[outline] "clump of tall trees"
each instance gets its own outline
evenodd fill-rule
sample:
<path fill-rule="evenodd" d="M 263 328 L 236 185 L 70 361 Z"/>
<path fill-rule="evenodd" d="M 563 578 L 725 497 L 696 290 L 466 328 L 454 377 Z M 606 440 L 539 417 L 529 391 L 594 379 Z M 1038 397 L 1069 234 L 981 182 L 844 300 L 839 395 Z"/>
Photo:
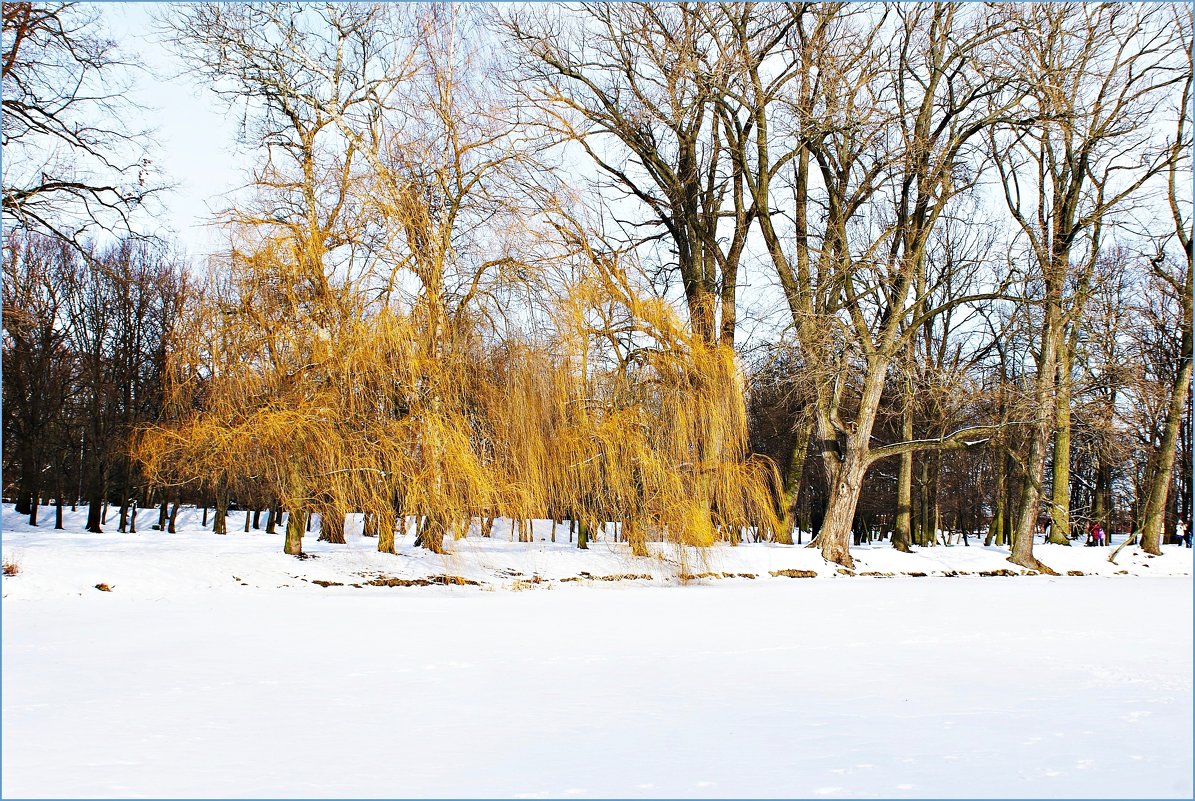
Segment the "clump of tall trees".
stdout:
<path fill-rule="evenodd" d="M 212 504 L 221 534 L 232 504 L 287 514 L 286 552 L 299 554 L 309 518 L 319 515 L 322 540 L 343 541 L 345 515 L 358 512 L 384 552 L 408 529 L 431 551 L 497 518 L 571 520 L 581 547 L 608 523 L 636 554 L 654 540 L 697 545 L 758 539 L 815 544 L 827 560 L 851 566 L 851 548 L 880 537 L 902 551 L 977 537 L 1028 569 L 1050 570 L 1033 555 L 1034 533 L 1067 545 L 1092 522 L 1133 533 L 1152 554 L 1191 506 L 1191 13 L 1175 6 L 1108 4 L 590 4 L 514 8 L 271 4 L 178 6 L 163 22 L 181 60 L 235 110 L 258 156 L 250 186 L 220 217 L 229 245 L 190 291 L 163 252 L 129 244 L 90 252 L 10 204 L 6 177 L 5 214 L 32 231 L 6 243 L 5 380 L 6 465 L 19 469 L 21 497 L 71 494 L 36 484 L 55 442 L 120 442 L 97 452 L 125 462 L 88 466 L 88 496 Z M 9 314 L 8 288 L 34 284 L 77 261 L 94 307 L 76 323 L 53 290 L 21 289 L 31 321 Z M 88 320 L 138 304 L 141 280 L 161 287 L 143 332 L 114 312 L 111 334 L 94 334 Z M 69 386 L 123 387 L 110 398 L 63 391 L 55 369 L 70 372 Z"/>

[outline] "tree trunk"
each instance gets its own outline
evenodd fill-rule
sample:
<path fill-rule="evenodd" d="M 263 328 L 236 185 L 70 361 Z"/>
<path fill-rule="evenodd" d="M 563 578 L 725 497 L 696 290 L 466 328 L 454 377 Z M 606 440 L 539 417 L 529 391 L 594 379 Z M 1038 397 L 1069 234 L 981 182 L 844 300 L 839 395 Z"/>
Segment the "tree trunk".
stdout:
<path fill-rule="evenodd" d="M 996 455 L 994 462 L 993 517 L 984 544 L 989 547 L 994 541 L 999 545 L 1003 545 L 1006 514 L 1006 483 L 1005 454 L 1001 449 Z"/>
<path fill-rule="evenodd" d="M 129 533 L 137 533 L 136 520 L 138 508 L 138 503 L 136 498 L 133 498 L 130 504 L 129 525 Z"/>
<path fill-rule="evenodd" d="M 21 487 L 18 491 L 17 498 L 15 503 L 14 510 L 17 514 L 28 515 L 32 509 L 32 491 L 24 485 L 24 479 Z"/>
<path fill-rule="evenodd" d="M 169 498 L 163 495 L 159 512 L 158 529 L 160 531 L 165 531 L 169 514 Z"/>
<path fill-rule="evenodd" d="M 371 515 L 378 540 L 377 550 L 382 553 L 397 554 L 395 533 L 397 522 L 393 506 L 379 510 Z"/>
<path fill-rule="evenodd" d="M 302 555 L 302 539 L 306 529 L 308 514 L 305 510 L 291 510 L 287 523 L 284 544 L 284 553 L 290 555 Z"/>
<path fill-rule="evenodd" d="M 36 508 L 39 499 L 41 470 L 41 460 L 36 448 L 32 443 L 27 443 L 20 452 L 21 477 L 14 511 L 19 514 L 31 516 L 31 525 L 36 525 Z"/>
<path fill-rule="evenodd" d="M 1029 453 L 1026 461 L 1024 481 L 1013 534 L 1012 552 L 1007 560 L 1022 567 L 1043 572 L 1053 572 L 1033 556 L 1033 537 L 1040 504 L 1047 444 L 1051 438 L 1056 412 L 1054 400 L 1061 313 L 1059 300 L 1060 280 L 1047 278 L 1047 298 L 1041 336 L 1041 353 L 1038 361 L 1035 391 L 1034 422 L 1029 428 Z"/>
<path fill-rule="evenodd" d="M 276 527 L 278 520 L 278 512 L 276 504 L 271 504 L 268 510 L 266 528 L 266 533 L 271 535 L 276 533 Z"/>
<path fill-rule="evenodd" d="M 646 545 L 646 539 L 642 527 L 633 519 L 623 520 L 622 529 L 624 540 L 630 545 L 632 555 L 637 556 L 648 556 L 649 552 Z"/>
<path fill-rule="evenodd" d="M 911 552 L 912 530 L 911 524 L 912 510 L 912 487 L 913 453 L 910 451 L 900 454 L 896 495 L 897 505 L 892 538 L 892 547 L 903 552 Z M 902 438 L 906 441 L 911 441 L 914 434 L 911 399 L 906 399 L 906 407 L 902 413 Z"/>
<path fill-rule="evenodd" d="M 790 449 L 790 457 L 784 477 L 784 493 L 781 526 L 776 538 L 777 543 L 789 545 L 793 544 L 793 531 L 797 524 L 797 510 L 803 486 L 805 462 L 809 447 L 809 440 L 812 433 L 813 423 L 811 418 L 799 424 Z"/>
<path fill-rule="evenodd" d="M 102 533 L 103 508 L 104 504 L 104 489 L 102 480 L 94 477 L 89 499 L 88 512 L 86 524 L 86 531 L 93 533 Z"/>
<path fill-rule="evenodd" d="M 118 532 L 122 533 L 126 533 L 128 529 L 129 495 L 129 488 L 126 481 L 121 488 L 121 498 L 119 510 L 119 517 Z"/>
<path fill-rule="evenodd" d="M 1186 405 L 1189 400 L 1189 387 L 1192 375 L 1192 336 L 1190 315 L 1185 315 L 1186 327 L 1183 334 L 1181 365 L 1174 385 L 1171 390 L 1161 442 L 1151 459 L 1154 467 L 1148 488 L 1144 517 L 1141 527 L 1141 548 L 1147 553 L 1157 555 L 1161 553 L 1160 548 L 1176 452 L 1176 444 Z M 1191 281 L 1187 280 L 1186 290 L 1191 291 Z M 1185 303 L 1190 307 L 1191 302 L 1189 295 Z"/>
<path fill-rule="evenodd" d="M 252 521 L 252 528 L 255 530 L 260 530 L 260 508 L 256 508 L 253 510 Z"/>
<path fill-rule="evenodd" d="M 343 513 L 327 510 L 320 512 L 320 532 L 318 540 L 335 544 L 346 544 L 344 532 L 345 526 L 345 518 Z"/>
<path fill-rule="evenodd" d="M 63 492 L 60 490 L 57 494 L 55 509 L 55 524 L 54 528 L 57 530 L 63 530 L 64 505 Z"/>
<path fill-rule="evenodd" d="M 930 475 L 930 468 L 928 460 L 923 458 L 919 462 L 919 479 L 917 484 L 916 503 L 914 511 L 914 532 L 917 543 L 923 547 L 931 547 L 936 544 L 930 527 L 929 493 Z"/>
<path fill-rule="evenodd" d="M 171 508 L 168 525 L 168 533 L 176 533 L 176 525 L 177 517 L 181 504 L 181 500 L 176 499 Z"/>
<path fill-rule="evenodd" d="M 432 515 L 424 516 L 421 523 L 416 544 L 436 554 L 444 554 L 443 542 L 446 531 L 443 523 Z"/>
<path fill-rule="evenodd" d="M 1016 524 L 1014 528 L 1011 551 L 1008 561 L 1025 568 L 1053 574 L 1051 570 L 1033 556 L 1033 539 L 1041 495 L 1039 484 L 1034 481 L 1035 476 L 1039 481 L 1043 474 L 1046 448 L 1046 433 L 1044 427 L 1036 425 L 1030 435 L 1030 449 L 1026 466 L 1027 470 L 1022 483 L 1021 496 L 1018 506 Z"/>
<path fill-rule="evenodd" d="M 927 454 L 924 460 L 928 465 L 928 479 L 926 487 L 926 495 L 931 539 L 933 543 L 937 544 L 940 531 L 940 506 L 938 494 L 938 487 L 941 468 L 941 455 L 938 451 Z"/>
<path fill-rule="evenodd" d="M 863 449 L 851 443 L 838 471 L 837 479 L 830 490 L 830 496 L 825 518 L 818 536 L 823 558 L 848 568 L 854 568 L 854 563 L 849 551 L 850 540 L 855 513 L 863 480 L 867 469 L 867 463 Z"/>
<path fill-rule="evenodd" d="M 227 535 L 228 490 L 222 480 L 217 487 L 215 495 L 215 511 L 213 521 L 213 533 L 220 535 Z"/>
<path fill-rule="evenodd" d="M 1023 471 L 1011 452 L 1005 452 L 1005 518 L 1003 530 L 997 544 L 1002 546 L 1007 545 L 1010 549 L 1015 535 L 1015 513 L 1025 479 Z"/>
<path fill-rule="evenodd" d="M 1091 520 L 1102 520 L 1109 517 L 1105 504 L 1104 477 L 1105 468 L 1102 455 L 1097 454 L 1094 475 L 1095 479 L 1092 491 L 1092 501 L 1089 515 Z"/>
<path fill-rule="evenodd" d="M 1051 524 L 1048 542 L 1054 544 L 1069 545 L 1070 523 L 1070 482 L 1071 404 L 1071 367 L 1068 344 L 1063 344 L 1058 355 L 1057 378 L 1055 401 L 1055 424 L 1052 475 L 1052 500 L 1050 508 Z"/>
<path fill-rule="evenodd" d="M 588 549 L 589 531 L 586 521 L 583 519 L 578 520 L 577 535 L 577 549 Z"/>

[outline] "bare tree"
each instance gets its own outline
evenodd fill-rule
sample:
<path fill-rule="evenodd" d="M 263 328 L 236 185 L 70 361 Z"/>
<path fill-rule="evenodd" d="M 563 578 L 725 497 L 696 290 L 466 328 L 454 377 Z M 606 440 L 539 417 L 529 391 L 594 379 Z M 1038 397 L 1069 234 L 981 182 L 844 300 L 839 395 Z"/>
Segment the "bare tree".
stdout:
<path fill-rule="evenodd" d="M 1030 428 L 1025 487 L 1018 506 L 1011 561 L 1025 567 L 1042 568 L 1032 553 L 1032 535 L 1043 493 L 1043 476 L 1051 438 L 1058 426 L 1060 402 L 1069 409 L 1070 364 L 1067 332 L 1074 330 L 1106 226 L 1113 222 L 1112 214 L 1134 199 L 1145 184 L 1171 162 L 1170 148 L 1159 146 L 1147 120 L 1159 98 L 1183 78 L 1181 67 L 1174 62 L 1180 39 L 1167 29 L 1160 8 L 1145 6 L 1040 5 L 1003 7 L 1014 33 L 1002 40 L 1005 57 L 1029 91 L 1025 113 L 1030 122 L 991 131 L 990 140 L 1008 208 L 1026 246 L 1033 288 L 1040 293 L 1033 424 Z M 1067 506 L 1069 445 L 1069 431 L 1056 441 L 1053 508 L 1060 510 L 1054 528 L 1064 534 L 1068 524 Z M 1068 427 L 1066 410 L 1060 423 Z"/>
<path fill-rule="evenodd" d="M 952 308 L 991 297 L 991 291 L 961 295 L 936 306 L 929 304 L 926 253 L 942 215 L 975 185 L 979 172 L 976 138 L 1008 109 L 1014 98 L 1005 75 L 980 69 L 1001 29 L 983 15 L 952 5 L 847 10 L 834 6 L 801 8 L 795 32 L 799 79 L 778 99 L 791 122 L 788 135 L 759 141 L 752 175 L 766 175 L 773 160 L 787 166 L 785 183 L 752 179 L 763 236 L 787 302 L 803 357 L 817 378 L 813 437 L 829 490 L 828 508 L 819 539 L 825 559 L 850 565 L 849 542 L 864 475 L 874 461 L 908 451 L 959 447 L 984 435 L 982 429 L 873 447 L 872 435 L 888 375 L 928 321 Z M 775 192 L 788 187 L 795 207 L 789 227 L 781 228 Z M 756 109 L 755 118 L 767 121 L 768 109 Z"/>
<path fill-rule="evenodd" d="M 113 42 L 103 36 L 98 8 L 87 4 L 14 2 L 3 4 L 3 42 L 0 51 L 3 114 L 2 141 L 4 151 L 2 208 L 5 221 L 79 243 L 94 228 L 132 232 L 134 214 L 161 187 L 152 170 L 143 132 L 129 129 L 124 122 L 136 115 L 124 95 L 128 63 Z"/>
<path fill-rule="evenodd" d="M 1170 154 L 1167 195 L 1172 214 L 1174 239 L 1179 253 L 1171 255 L 1164 246 L 1169 237 L 1164 239 L 1151 263 L 1156 285 L 1178 306 L 1178 329 L 1181 339 L 1177 353 L 1177 365 L 1169 394 L 1161 438 L 1151 458 L 1151 476 L 1141 529 L 1142 548 L 1148 553 L 1159 554 L 1179 432 L 1186 410 L 1191 406 L 1190 391 L 1192 371 L 1192 328 L 1194 323 L 1192 303 L 1195 254 L 1193 250 L 1189 187 L 1180 186 L 1180 176 L 1189 176 L 1191 143 L 1188 114 L 1191 108 L 1192 66 L 1190 49 L 1191 17 L 1186 10 L 1174 10 L 1173 21 L 1183 43 L 1187 60 L 1177 124 Z M 1191 509 L 1182 509 L 1190 526 Z"/>
<path fill-rule="evenodd" d="M 742 150 L 751 121 L 727 115 L 723 96 L 737 56 L 725 45 L 732 33 L 725 23 L 738 14 L 738 22 L 749 26 L 748 17 L 775 16 L 777 10 L 745 6 L 721 8 L 699 4 L 593 3 L 578 5 L 576 14 L 522 9 L 503 18 L 505 32 L 523 55 L 517 64 L 518 84 L 543 112 L 546 126 L 557 136 L 580 147 L 601 175 L 597 188 L 622 195 L 625 202 L 612 203 L 607 215 L 625 232 L 625 241 L 653 254 L 655 268 L 663 277 L 675 270 L 682 288 L 691 327 L 705 341 L 734 345 L 739 268 L 756 208 L 747 195 L 740 166 L 727 158 L 727 147 Z M 778 32 L 759 29 L 751 33 L 775 43 L 785 35 L 782 27 Z M 636 203 L 646 212 L 639 217 L 632 210 Z"/>
<path fill-rule="evenodd" d="M 65 281 L 74 258 L 64 243 L 34 232 L 13 232 L 6 238 L 4 250 L 3 304 L 4 442 L 9 476 L 18 475 L 15 510 L 29 516 L 30 523 L 36 525 L 40 497 L 52 484 L 56 471 L 53 464 L 62 454 L 75 382 L 75 362 L 65 318 L 69 282 Z M 61 495 L 61 483 L 53 488 Z"/>

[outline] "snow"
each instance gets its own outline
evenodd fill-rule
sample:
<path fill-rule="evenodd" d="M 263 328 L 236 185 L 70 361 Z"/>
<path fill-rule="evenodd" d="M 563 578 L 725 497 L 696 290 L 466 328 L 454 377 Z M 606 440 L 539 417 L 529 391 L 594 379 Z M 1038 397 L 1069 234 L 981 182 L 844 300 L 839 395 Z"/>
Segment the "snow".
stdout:
<path fill-rule="evenodd" d="M 3 735 L 0 790 L 5 797 L 334 797 L 459 796 L 558 797 L 1190 797 L 1192 793 L 1192 551 L 1171 547 L 1153 560 L 1128 547 L 1111 566 L 1107 548 L 1040 546 L 1034 550 L 1051 567 L 1101 575 L 984 577 L 977 572 L 1011 567 L 1001 549 L 954 545 L 899 555 L 885 545 L 855 549 L 858 570 L 895 576 L 841 576 L 811 549 L 757 544 L 635 558 L 605 537 L 586 552 L 548 540 L 551 522 L 537 522 L 535 543 L 512 543 L 500 521 L 491 540 L 470 535 L 443 558 L 415 551 L 403 537 L 399 556 L 377 554 L 354 522 L 346 546 L 304 541 L 312 560 L 281 555 L 281 536 L 240 532 L 240 513 L 232 513 L 226 538 L 200 531 L 189 509 L 179 535 L 147 530 L 157 514 L 141 513 L 142 534 L 81 534 L 76 516 L 66 532 L 30 528 L 5 507 L 3 553 L 20 571 L 3 579 Z M 400 578 L 460 576 L 479 586 L 370 586 L 377 575 Z M 679 580 L 680 573 L 749 573 L 759 577 Z M 783 569 L 817 571 L 812 580 L 769 575 Z M 600 580 L 625 573 L 651 579 Z"/>

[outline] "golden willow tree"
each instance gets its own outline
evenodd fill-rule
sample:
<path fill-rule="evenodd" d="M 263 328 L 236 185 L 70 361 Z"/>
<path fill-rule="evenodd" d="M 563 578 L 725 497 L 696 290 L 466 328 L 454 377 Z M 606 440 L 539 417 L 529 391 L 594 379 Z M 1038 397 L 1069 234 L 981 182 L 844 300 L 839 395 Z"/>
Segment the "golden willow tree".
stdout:
<path fill-rule="evenodd" d="M 584 515 L 621 522 L 624 536 L 636 554 L 644 554 L 648 537 L 701 547 L 722 539 L 736 545 L 749 529 L 755 536 L 774 536 L 780 525 L 774 510 L 780 479 L 770 459 L 749 456 L 743 376 L 733 350 L 684 324 L 668 302 L 639 290 L 618 249 L 595 248 L 596 233 L 577 226 L 557 225 L 566 242 L 573 244 L 585 267 L 563 306 L 570 317 L 562 321 L 563 341 L 580 349 L 568 362 L 581 365 L 574 386 L 588 394 L 588 402 L 576 403 L 570 439 L 580 447 L 579 471 L 562 477 L 573 484 Z"/>
<path fill-rule="evenodd" d="M 200 65 L 258 111 L 268 157 L 254 178 L 259 194 L 248 207 L 229 212 L 233 248 L 174 351 L 170 421 L 144 431 L 137 452 L 158 483 L 197 483 L 214 490 L 219 504 L 238 488 L 271 497 L 290 512 L 285 551 L 299 555 L 308 515 L 316 512 L 336 542 L 347 512 L 363 512 L 381 551 L 394 552 L 395 527 L 415 518 L 418 544 L 440 553 L 448 536 L 465 536 L 474 520 L 567 515 L 581 524 L 580 547 L 597 526 L 614 521 L 636 554 L 653 538 L 700 545 L 775 528 L 771 464 L 747 458 L 743 384 L 732 350 L 683 325 L 667 303 L 643 300 L 616 258 L 593 250 L 579 227 L 557 227 L 555 255 L 519 256 L 520 207 L 505 186 L 537 191 L 521 170 L 536 143 L 515 137 L 516 114 L 487 92 L 481 58 L 464 43 L 469 20 L 447 6 L 403 11 L 376 6 L 195 6 L 182 11 L 184 38 Z M 556 324 L 550 349 L 500 337 L 503 299 L 534 288 L 537 264 L 571 259 L 580 277 L 547 302 Z M 549 236 L 537 248 L 553 250 Z"/>
<path fill-rule="evenodd" d="M 331 284 L 327 306 L 312 306 L 292 289 L 293 267 L 301 258 L 288 243 L 266 240 L 251 250 L 235 249 L 222 277 L 179 332 L 169 384 L 173 423 L 146 429 L 137 453 L 158 482 L 202 482 L 222 492 L 242 483 L 263 487 L 290 512 L 284 551 L 298 555 L 310 512 L 338 520 L 355 510 L 373 520 L 381 551 L 394 552 L 396 519 L 415 515 L 421 544 L 439 553 L 446 535 L 464 536 L 475 519 L 496 513 L 522 520 L 560 509 L 581 524 L 581 548 L 597 525 L 615 522 L 634 553 L 645 556 L 649 540 L 701 546 L 775 532 L 776 473 L 769 460 L 748 457 L 742 378 L 733 352 L 693 334 L 665 301 L 643 297 L 616 258 L 582 246 L 572 256 L 590 260 L 555 311 L 561 324 L 553 349 L 505 344 L 487 347 L 464 317 L 437 331 L 432 349 L 429 321 L 418 305 L 408 313 L 359 305 L 361 295 Z"/>

